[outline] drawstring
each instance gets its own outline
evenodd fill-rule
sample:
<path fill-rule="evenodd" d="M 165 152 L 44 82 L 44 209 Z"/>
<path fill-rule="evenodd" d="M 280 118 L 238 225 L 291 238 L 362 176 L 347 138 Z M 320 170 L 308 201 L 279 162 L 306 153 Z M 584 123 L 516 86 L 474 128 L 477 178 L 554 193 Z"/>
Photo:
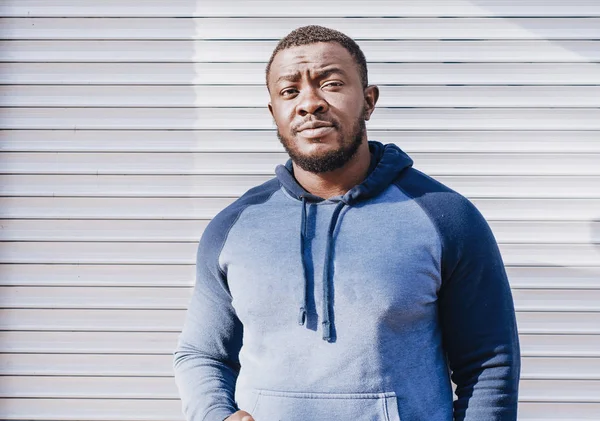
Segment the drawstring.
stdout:
<path fill-rule="evenodd" d="M 337 223 L 340 212 L 345 205 L 344 201 L 340 201 L 337 205 L 333 213 L 330 223 L 327 238 L 323 271 L 323 318 L 322 322 L 323 332 L 323 340 L 327 341 L 331 341 L 331 323 L 330 319 L 331 307 L 331 303 L 329 290 L 330 276 L 330 260 L 332 247 L 333 243 L 332 239 Z"/>
<path fill-rule="evenodd" d="M 323 326 L 323 340 L 328 342 L 331 341 L 331 298 L 329 293 L 331 253 L 333 246 L 333 234 L 337 225 L 339 215 L 346 203 L 342 200 L 336 206 L 333 212 L 327 233 L 327 241 L 325 245 L 325 260 L 323 264 L 323 320 L 321 323 Z M 300 225 L 300 258 L 302 262 L 302 273 L 304 282 L 302 294 L 302 302 L 298 316 L 298 323 L 301 327 L 306 323 L 308 292 L 308 280 L 306 276 L 306 265 L 304 261 L 304 241 L 306 237 L 306 196 L 299 196 L 302 200 L 302 213 Z"/>
<path fill-rule="evenodd" d="M 301 230 L 300 237 L 300 249 L 302 266 L 303 278 L 304 282 L 303 289 L 303 300 L 300 309 L 298 318 L 298 322 L 301 326 L 305 324 L 307 313 L 307 294 L 308 284 L 305 264 L 304 257 L 304 245 L 306 234 L 306 221 L 307 217 L 306 212 L 306 197 L 301 195 L 302 203 Z"/>
<path fill-rule="evenodd" d="M 333 243 L 333 236 L 342 208 L 347 204 L 341 200 L 336 206 L 332 215 L 328 229 L 327 236 L 323 269 L 323 303 L 322 318 L 323 340 L 330 342 L 332 336 L 332 329 L 330 317 L 332 305 L 330 295 L 330 262 Z M 307 234 L 307 223 L 306 200 L 306 196 L 301 196 L 302 204 L 300 242 L 300 249 L 304 284 L 303 287 L 303 295 L 301 307 L 299 308 L 298 322 L 301 326 L 305 324 L 307 316 L 307 304 L 308 284 L 304 254 L 304 245 Z"/>
<path fill-rule="evenodd" d="M 330 297 L 332 270 L 331 261 L 334 249 L 334 241 L 333 236 L 343 207 L 347 206 L 378 195 L 391 185 L 401 172 L 411 167 L 413 162 L 406 154 L 393 144 L 386 145 L 373 141 L 369 141 L 370 162 L 366 177 L 362 182 L 346 192 L 339 200 L 336 196 L 336 207 L 331 218 L 327 234 L 324 266 L 323 271 L 323 314 L 322 318 L 323 334 L 323 340 L 332 341 L 332 333 L 335 329 L 333 322 L 334 315 L 332 297 Z M 300 305 L 297 319 L 299 325 L 303 326 L 309 323 L 308 307 L 309 301 L 310 285 L 309 281 L 313 281 L 311 272 L 313 265 L 308 263 L 305 248 L 310 248 L 308 238 L 309 234 L 308 225 L 307 204 L 324 202 L 324 198 L 311 194 L 300 185 L 294 176 L 294 166 L 291 159 L 284 164 L 276 167 L 277 178 L 282 188 L 287 195 L 302 202 L 300 246 L 303 280 L 302 301 Z M 292 307 L 292 317 L 295 309 Z"/>

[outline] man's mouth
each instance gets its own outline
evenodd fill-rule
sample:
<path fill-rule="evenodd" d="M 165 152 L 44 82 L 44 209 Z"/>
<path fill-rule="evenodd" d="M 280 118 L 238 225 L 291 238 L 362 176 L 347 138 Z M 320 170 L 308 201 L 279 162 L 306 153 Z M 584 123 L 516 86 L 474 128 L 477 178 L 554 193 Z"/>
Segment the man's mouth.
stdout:
<path fill-rule="evenodd" d="M 306 138 L 315 138 L 322 137 L 328 134 L 336 128 L 333 123 L 325 121 L 311 121 L 301 125 L 296 129 L 296 133 Z"/>
<path fill-rule="evenodd" d="M 335 129 L 333 126 L 324 126 L 320 127 L 314 128 L 309 128 L 299 131 L 298 130 L 298 134 L 305 138 L 317 138 L 322 137 L 328 134 Z"/>

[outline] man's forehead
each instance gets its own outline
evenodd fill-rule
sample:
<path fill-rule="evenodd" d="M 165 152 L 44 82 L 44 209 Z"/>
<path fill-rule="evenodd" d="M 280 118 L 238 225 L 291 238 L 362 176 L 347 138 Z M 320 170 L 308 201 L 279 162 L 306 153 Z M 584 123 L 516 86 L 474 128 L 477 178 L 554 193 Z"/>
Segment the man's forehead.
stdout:
<path fill-rule="evenodd" d="M 280 51 L 275 56 L 271 66 L 272 73 L 277 74 L 289 73 L 302 68 L 309 68 L 320 69 L 334 65 L 338 65 L 342 68 L 353 60 L 349 52 L 339 44 L 334 42 L 321 42 L 312 44 L 291 47 Z"/>

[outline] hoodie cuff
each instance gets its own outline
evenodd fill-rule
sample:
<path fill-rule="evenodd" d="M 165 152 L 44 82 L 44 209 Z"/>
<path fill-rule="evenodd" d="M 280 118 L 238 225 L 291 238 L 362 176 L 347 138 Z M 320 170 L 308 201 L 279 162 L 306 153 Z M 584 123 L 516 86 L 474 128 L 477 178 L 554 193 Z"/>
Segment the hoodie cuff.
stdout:
<path fill-rule="evenodd" d="M 203 421 L 223 421 L 237 411 L 235 408 L 225 407 L 215 407 L 207 413 L 203 419 Z"/>

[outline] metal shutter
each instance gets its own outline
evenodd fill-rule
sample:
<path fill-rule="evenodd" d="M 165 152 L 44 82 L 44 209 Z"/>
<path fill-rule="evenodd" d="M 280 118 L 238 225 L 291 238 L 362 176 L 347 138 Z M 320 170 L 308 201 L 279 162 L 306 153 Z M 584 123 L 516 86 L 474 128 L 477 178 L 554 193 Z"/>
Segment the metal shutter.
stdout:
<path fill-rule="evenodd" d="M 320 24 L 340 29 L 358 40 L 370 63 L 370 82 L 381 85 L 381 101 L 369 125 L 370 138 L 398 144 L 415 158 L 416 166 L 471 198 L 489 220 L 503 251 L 517 305 L 523 355 L 520 421 L 600 419 L 600 45 L 600 1 L 423 0 L 417 1 L 305 1 L 301 9 L 285 1 L 123 0 L 83 1 L 5 0 L 0 2 L 0 107 L 0 277 L 1 281 L 0 418 L 10 420 L 182 420 L 171 368 L 171 356 L 193 282 L 195 245 L 208 220 L 245 190 L 272 176 L 275 165 L 287 159 L 273 132 L 262 70 L 277 39 L 299 25 Z"/>

